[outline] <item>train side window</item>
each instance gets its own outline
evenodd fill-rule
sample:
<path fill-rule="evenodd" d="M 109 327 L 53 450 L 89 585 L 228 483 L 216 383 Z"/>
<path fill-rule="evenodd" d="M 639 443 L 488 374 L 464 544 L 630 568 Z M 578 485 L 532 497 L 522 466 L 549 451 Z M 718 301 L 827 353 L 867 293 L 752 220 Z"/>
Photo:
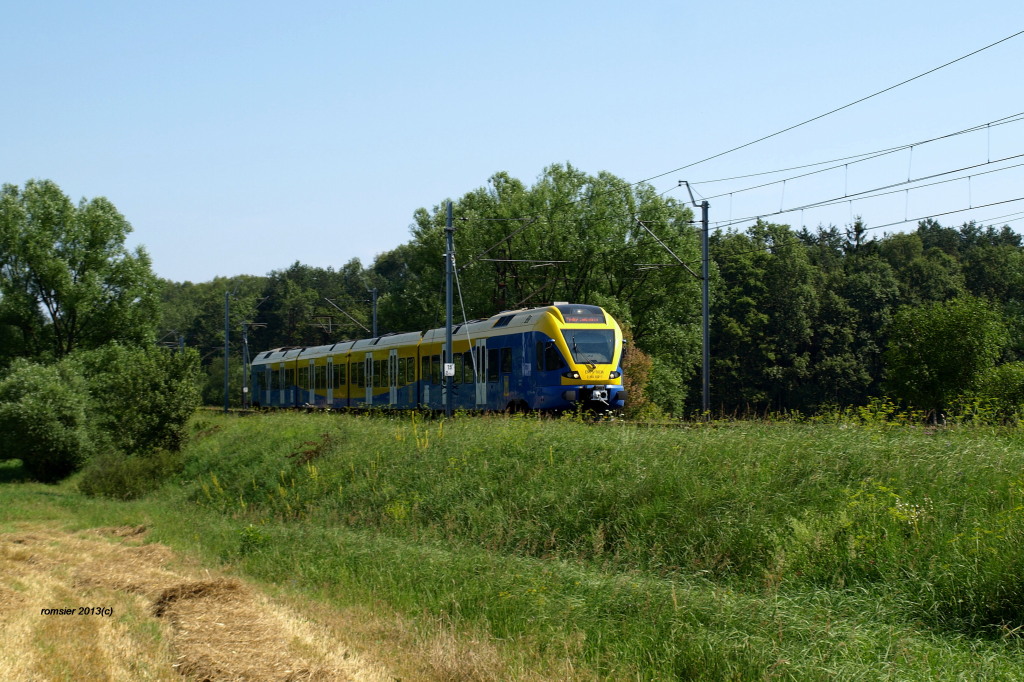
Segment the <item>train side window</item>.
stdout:
<path fill-rule="evenodd" d="M 499 349 L 488 349 L 488 359 L 487 378 L 488 382 L 497 382 L 499 373 Z"/>
<path fill-rule="evenodd" d="M 429 380 L 430 372 L 430 360 L 429 356 L 425 356 L 421 358 L 421 368 L 420 373 L 421 379 L 425 382 Z"/>
<path fill-rule="evenodd" d="M 474 362 L 474 358 L 471 351 L 467 351 L 462 354 L 465 370 L 465 383 L 475 383 Z"/>
<path fill-rule="evenodd" d="M 504 374 L 508 374 L 512 372 L 512 348 L 501 348 L 501 372 Z"/>
<path fill-rule="evenodd" d="M 544 354 L 544 363 L 547 370 L 555 370 L 565 368 L 565 363 L 563 357 L 554 342 L 550 341 L 545 343 Z"/>
<path fill-rule="evenodd" d="M 435 355 L 431 357 L 431 370 L 430 374 L 431 378 L 431 383 L 436 384 L 440 384 L 441 373 L 440 370 L 440 355 Z"/>
<path fill-rule="evenodd" d="M 340 389 L 344 387 L 346 383 L 346 367 L 344 363 L 337 363 L 333 365 L 334 377 L 334 387 Z"/>
<path fill-rule="evenodd" d="M 415 383 L 415 377 L 416 361 L 414 357 L 407 358 L 408 362 L 406 368 L 406 383 L 409 384 Z"/>
<path fill-rule="evenodd" d="M 397 380 L 397 386 L 404 386 L 406 383 L 407 359 L 408 358 L 400 357 L 398 359 Z"/>

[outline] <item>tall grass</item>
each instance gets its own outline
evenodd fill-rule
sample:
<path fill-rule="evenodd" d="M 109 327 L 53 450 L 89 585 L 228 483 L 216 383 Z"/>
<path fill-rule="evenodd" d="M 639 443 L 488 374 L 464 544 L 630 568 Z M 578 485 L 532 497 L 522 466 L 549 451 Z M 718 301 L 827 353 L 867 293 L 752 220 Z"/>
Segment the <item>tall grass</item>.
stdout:
<path fill-rule="evenodd" d="M 827 677 L 836 670 L 902 678 L 956 669 L 970 660 L 994 675 L 1021 663 L 1018 634 L 1024 623 L 1024 506 L 1024 443 L 1019 432 L 989 428 L 894 428 L 872 417 L 813 424 L 726 423 L 666 429 L 515 418 L 435 420 L 325 415 L 278 415 L 198 425 L 206 434 L 190 446 L 180 496 L 214 527 L 220 527 L 219 556 L 275 581 L 296 580 L 330 592 L 335 586 L 414 611 L 423 609 L 483 628 L 497 637 L 556 643 L 604 675 L 692 676 L 745 678 L 767 676 Z M 896 667 L 892 633 L 924 659 Z M 846 643 L 842 654 L 828 644 L 837 632 Z"/>

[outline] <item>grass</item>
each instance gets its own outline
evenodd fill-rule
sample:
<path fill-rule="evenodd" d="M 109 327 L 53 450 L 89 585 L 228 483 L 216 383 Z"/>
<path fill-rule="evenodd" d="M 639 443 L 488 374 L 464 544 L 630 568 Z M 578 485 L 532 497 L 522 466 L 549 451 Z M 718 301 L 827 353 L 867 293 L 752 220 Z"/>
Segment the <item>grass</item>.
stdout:
<path fill-rule="evenodd" d="M 23 491 L 2 518 L 74 515 L 78 524 L 133 523 L 123 516 L 146 516 L 157 539 L 286 590 L 343 609 L 373 608 L 399 614 L 436 641 L 442 631 L 494 654 L 488 661 L 457 660 L 424 676 L 480 679 L 510 677 L 649 679 L 1018 679 L 1024 662 L 1021 644 L 1024 542 L 1024 444 L 1018 431 L 978 427 L 916 428 L 850 420 L 832 424 L 721 423 L 689 428 L 649 428 L 516 418 L 435 419 L 279 414 L 241 419 L 209 415 L 198 418 L 179 479 L 145 500 L 131 503 L 85 500 L 64 485 L 50 498 L 40 485 L 12 482 L 0 494 Z"/>

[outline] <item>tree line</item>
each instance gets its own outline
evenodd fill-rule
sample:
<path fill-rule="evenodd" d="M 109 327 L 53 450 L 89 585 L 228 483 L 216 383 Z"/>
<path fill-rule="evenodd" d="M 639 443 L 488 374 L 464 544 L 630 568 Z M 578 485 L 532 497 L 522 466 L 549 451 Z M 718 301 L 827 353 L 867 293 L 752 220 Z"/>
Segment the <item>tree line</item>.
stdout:
<path fill-rule="evenodd" d="M 952 228 L 928 219 L 909 232 L 878 235 L 860 218 L 850 226 L 807 229 L 760 221 L 746 229 L 711 233 L 711 401 L 714 413 L 813 412 L 839 407 L 864 405 L 886 395 L 933 414 L 949 411 L 959 399 L 986 399 L 1006 410 L 1024 402 L 1021 329 L 1024 325 L 1024 254 L 1021 237 L 1009 228 L 968 223 Z M 647 379 L 641 388 L 653 410 L 679 416 L 692 415 L 700 406 L 700 234 L 691 209 L 643 184 L 632 185 L 606 172 L 591 176 L 567 164 L 548 167 L 531 187 L 503 172 L 454 202 L 457 260 L 456 321 L 489 316 L 499 311 L 560 300 L 602 305 L 621 322 L 631 337 L 630 359 Z M 369 266 L 352 259 L 337 270 L 296 264 L 263 276 L 194 284 L 163 283 L 164 327 L 184 330 L 187 337 L 215 359 L 223 344 L 223 291 L 236 290 L 232 306 L 234 336 L 245 321 L 264 324 L 248 335 L 252 348 L 311 345 L 370 336 L 370 289 L 378 291 L 378 318 L 381 333 L 429 329 L 443 324 L 445 202 L 415 211 L 409 241 L 377 256 Z M 216 404 L 222 389 L 222 364 L 209 364 L 208 399 Z"/>
<path fill-rule="evenodd" d="M 711 234 L 711 402 L 714 413 L 811 412 L 866 404 L 887 396 L 934 415 L 985 403 L 1009 416 L 1023 404 L 1024 253 L 1020 236 L 1009 228 L 970 223 L 951 228 L 928 219 L 909 232 L 878 235 L 860 218 L 851 225 L 808 228 L 766 222 Z M 5 184 L 0 194 L 0 372 L 9 376 L 18 358 L 46 366 L 115 343 L 124 348 L 193 348 L 205 401 L 222 403 L 225 300 L 230 307 L 231 399 L 241 400 L 241 343 L 246 337 L 252 353 L 273 347 L 317 345 L 370 336 L 374 291 L 380 333 L 422 330 L 443 325 L 445 202 L 414 211 L 409 241 L 378 255 L 370 265 L 353 258 L 338 267 L 319 268 L 297 263 L 264 275 L 247 275 L 198 283 L 158 280 L 144 249 L 127 250 L 128 221 L 104 197 L 74 203 L 51 181 L 30 181 L 22 188 Z M 654 415 L 692 416 L 700 405 L 700 234 L 691 208 L 643 183 L 631 184 L 609 173 L 588 174 L 567 163 L 547 167 L 531 186 L 503 172 L 454 201 L 457 260 L 456 320 L 486 317 L 500 311 L 561 300 L 602 305 L 625 327 L 630 343 L 627 361 L 634 406 Z"/>

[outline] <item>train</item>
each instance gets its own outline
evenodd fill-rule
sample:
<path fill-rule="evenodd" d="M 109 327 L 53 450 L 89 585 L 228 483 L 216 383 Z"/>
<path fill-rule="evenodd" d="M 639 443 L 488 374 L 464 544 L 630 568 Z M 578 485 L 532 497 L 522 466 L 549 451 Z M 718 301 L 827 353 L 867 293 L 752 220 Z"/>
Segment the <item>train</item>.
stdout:
<path fill-rule="evenodd" d="M 619 324 L 600 306 L 556 302 L 546 306 L 501 312 L 493 316 L 452 326 L 452 353 L 448 355 L 445 327 L 420 332 L 396 333 L 314 347 L 285 347 L 259 352 L 250 364 L 251 404 L 257 408 L 367 409 L 371 408 L 445 410 L 447 401 L 446 372 L 452 377 L 452 409 L 471 411 L 562 411 L 580 408 L 593 411 L 619 411 L 625 406 L 622 369 L 623 336 Z"/>

